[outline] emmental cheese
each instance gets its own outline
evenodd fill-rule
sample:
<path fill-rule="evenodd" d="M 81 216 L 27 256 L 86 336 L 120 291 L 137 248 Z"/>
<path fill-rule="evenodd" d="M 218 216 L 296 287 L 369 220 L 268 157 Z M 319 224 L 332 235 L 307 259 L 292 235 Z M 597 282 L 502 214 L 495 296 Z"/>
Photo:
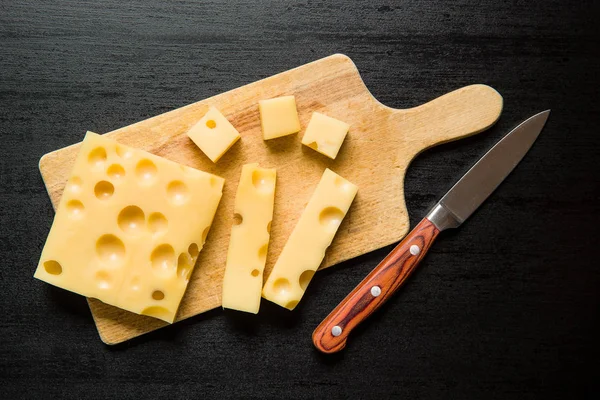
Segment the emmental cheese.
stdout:
<path fill-rule="evenodd" d="M 135 313 L 151 316 L 170 323 L 174 320 L 198 255 L 205 241 L 222 194 L 224 179 L 115 142 L 89 131 L 83 142 L 60 202 L 38 266 L 34 276 L 48 283 Z"/>
<path fill-rule="evenodd" d="M 259 310 L 264 269 L 267 256 L 273 210 L 276 179 L 276 169 L 261 168 L 256 164 L 247 164 L 243 166 L 235 200 L 234 215 L 223 283 L 222 307 L 256 314 Z"/>
<path fill-rule="evenodd" d="M 350 125 L 344 122 L 317 112 L 314 112 L 308 125 L 301 143 L 333 159 L 335 159 L 339 151 L 349 129 Z"/>
<path fill-rule="evenodd" d="M 282 97 L 259 101 L 259 110 L 260 114 L 262 131 L 264 140 L 272 139 L 292 134 L 299 132 L 301 128 L 296 106 L 295 96 L 284 96 Z"/>
<path fill-rule="evenodd" d="M 358 187 L 327 168 L 298 222 L 287 241 L 263 288 L 262 294 L 264 298 L 284 307 L 293 310 L 301 299 L 310 281 L 324 258 L 325 252 L 331 243 L 357 192 Z"/>
<path fill-rule="evenodd" d="M 241 136 L 234 126 L 214 107 L 210 107 L 208 111 L 187 133 L 190 138 L 206 155 L 210 159 L 215 163 L 239 140 Z"/>

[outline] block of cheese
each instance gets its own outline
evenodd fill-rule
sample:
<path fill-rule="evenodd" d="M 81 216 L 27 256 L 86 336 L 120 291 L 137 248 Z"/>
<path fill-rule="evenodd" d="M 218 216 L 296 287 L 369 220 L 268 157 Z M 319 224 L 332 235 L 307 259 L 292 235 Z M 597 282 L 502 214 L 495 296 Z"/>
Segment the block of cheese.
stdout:
<path fill-rule="evenodd" d="M 350 125 L 344 122 L 314 111 L 301 143 L 335 160 L 337 155 L 349 129 Z"/>
<path fill-rule="evenodd" d="M 276 169 L 261 168 L 256 164 L 247 164 L 243 166 L 235 200 L 234 213 L 234 222 L 232 227 L 223 282 L 222 307 L 256 314 L 259 310 L 263 280 L 263 272 L 267 256 L 273 210 L 276 178 Z"/>
<path fill-rule="evenodd" d="M 285 245 L 263 288 L 262 294 L 264 298 L 284 307 L 293 310 L 301 299 L 310 281 L 324 258 L 325 252 L 331 243 L 357 192 L 358 187 L 330 170 L 326 169 L 311 198 Z"/>
<path fill-rule="evenodd" d="M 232 147 L 240 138 L 240 134 L 232 124 L 214 107 L 210 107 L 208 111 L 187 133 L 190 138 L 206 155 L 210 159 L 215 163 L 222 157 L 224 153 Z"/>
<path fill-rule="evenodd" d="M 284 96 L 282 97 L 259 101 L 259 108 L 263 138 L 265 140 L 276 138 L 296 133 L 301 129 L 294 96 Z"/>
<path fill-rule="evenodd" d="M 38 266 L 34 276 L 48 283 L 135 313 L 151 316 L 172 323 L 175 317 L 199 252 L 203 246 L 221 197 L 224 179 L 115 142 L 89 131 L 83 142 L 60 202 Z"/>

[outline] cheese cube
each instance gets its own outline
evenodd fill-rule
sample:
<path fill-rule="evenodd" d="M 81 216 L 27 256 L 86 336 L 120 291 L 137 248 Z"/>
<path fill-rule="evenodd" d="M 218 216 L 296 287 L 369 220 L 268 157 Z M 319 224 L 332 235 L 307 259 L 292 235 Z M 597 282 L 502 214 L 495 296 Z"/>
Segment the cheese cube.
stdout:
<path fill-rule="evenodd" d="M 349 129 L 350 125 L 344 122 L 317 112 L 314 112 L 308 125 L 301 143 L 333 159 L 335 159 Z"/>
<path fill-rule="evenodd" d="M 267 100 L 263 100 L 259 101 L 259 108 L 261 120 L 261 124 L 263 135 L 263 139 L 267 140 L 284 136 L 296 133 L 301 129 L 294 96 L 284 96 Z"/>
<path fill-rule="evenodd" d="M 323 260 L 326 250 L 330 245 L 337 230 L 348 210 L 357 192 L 358 187 L 330 170 L 326 169 L 310 200 L 285 245 L 276 263 L 263 288 L 262 294 L 264 298 L 284 307 L 293 310 L 301 299 L 311 279 Z"/>
<path fill-rule="evenodd" d="M 247 164 L 243 166 L 235 200 L 234 223 L 232 227 L 223 284 L 222 307 L 256 314 L 259 310 L 264 269 L 267 255 L 273 211 L 276 177 L 276 170 L 261 168 L 256 164 Z"/>
<path fill-rule="evenodd" d="M 210 107 L 208 111 L 187 133 L 191 140 L 215 163 L 222 157 L 224 153 L 236 143 L 240 138 L 240 134 L 230 122 L 214 107 Z"/>
<path fill-rule="evenodd" d="M 170 323 L 174 320 L 199 252 L 203 246 L 221 197 L 224 179 L 115 142 L 102 136 L 88 132 L 82 144 L 60 202 L 38 266 L 34 276 L 48 283 L 135 313 L 151 316 Z"/>

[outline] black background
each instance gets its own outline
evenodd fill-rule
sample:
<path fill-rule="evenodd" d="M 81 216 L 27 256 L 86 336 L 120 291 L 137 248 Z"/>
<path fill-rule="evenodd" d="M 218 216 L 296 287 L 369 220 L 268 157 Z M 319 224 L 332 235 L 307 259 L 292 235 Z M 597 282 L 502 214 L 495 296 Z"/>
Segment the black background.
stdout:
<path fill-rule="evenodd" d="M 599 135 L 600 39 L 598 7 L 591 1 L 443 1 L 367 2 L 267 1 L 213 2 L 171 1 L 0 1 L 0 254 L 0 397 L 5 398 L 289 398 L 453 398 L 462 399 L 599 398 L 600 280 L 598 253 L 600 145 Z M 395 298 L 358 330 L 343 353 L 324 357 L 312 347 L 310 336 L 315 326 L 391 249 L 385 248 L 317 274 L 299 307 L 291 313 L 265 302 L 258 317 L 215 310 L 119 346 L 109 347 L 100 342 L 85 299 L 31 278 L 54 214 L 36 165 L 43 154 L 81 140 L 86 130 L 106 132 L 338 52 L 352 57 L 370 90 L 382 103 L 399 108 L 413 107 L 464 85 L 485 82 L 504 95 L 504 111 L 496 126 L 477 136 L 427 151 L 412 163 L 405 182 L 412 227 L 477 158 L 520 121 L 544 109 L 553 109 L 548 124 L 529 154 L 487 203 L 459 230 L 443 233 L 421 266 Z"/>

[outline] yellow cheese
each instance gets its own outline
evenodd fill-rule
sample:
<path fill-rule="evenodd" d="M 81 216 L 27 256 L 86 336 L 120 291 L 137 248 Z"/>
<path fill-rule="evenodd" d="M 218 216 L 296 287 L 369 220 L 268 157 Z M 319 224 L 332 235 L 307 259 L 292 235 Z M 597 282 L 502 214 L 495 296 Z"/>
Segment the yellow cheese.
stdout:
<path fill-rule="evenodd" d="M 234 223 L 231 234 L 223 283 L 223 290 L 222 303 L 223 307 L 258 314 L 260 303 L 264 268 L 267 255 L 273 209 L 276 178 L 276 170 L 261 168 L 256 164 L 247 164 L 243 166 L 235 200 Z"/>
<path fill-rule="evenodd" d="M 225 152 L 235 144 L 240 138 L 240 134 L 230 122 L 214 107 L 210 108 L 203 118 L 190 129 L 187 134 L 194 143 L 215 163 L 222 157 Z"/>
<path fill-rule="evenodd" d="M 263 288 L 262 294 L 264 298 L 291 310 L 298 304 L 315 272 L 323 260 L 327 248 L 331 243 L 357 192 L 358 187 L 330 170 L 326 169 L 309 202 L 284 247 L 276 263 Z"/>
<path fill-rule="evenodd" d="M 349 129 L 350 125 L 341 121 L 317 112 L 314 112 L 308 125 L 301 143 L 333 159 L 335 159 Z"/>
<path fill-rule="evenodd" d="M 135 313 L 151 316 L 169 322 L 173 322 L 199 252 L 202 248 L 221 197 L 224 180 L 219 177 L 187 167 L 140 150 L 130 148 L 88 131 L 83 142 L 59 205 L 37 269 L 34 276 L 50 284 L 90 297 Z"/>
<path fill-rule="evenodd" d="M 284 136 L 296 133 L 301 129 L 294 96 L 284 96 L 267 100 L 263 100 L 259 101 L 259 108 L 263 135 L 263 139 L 267 140 Z"/>

